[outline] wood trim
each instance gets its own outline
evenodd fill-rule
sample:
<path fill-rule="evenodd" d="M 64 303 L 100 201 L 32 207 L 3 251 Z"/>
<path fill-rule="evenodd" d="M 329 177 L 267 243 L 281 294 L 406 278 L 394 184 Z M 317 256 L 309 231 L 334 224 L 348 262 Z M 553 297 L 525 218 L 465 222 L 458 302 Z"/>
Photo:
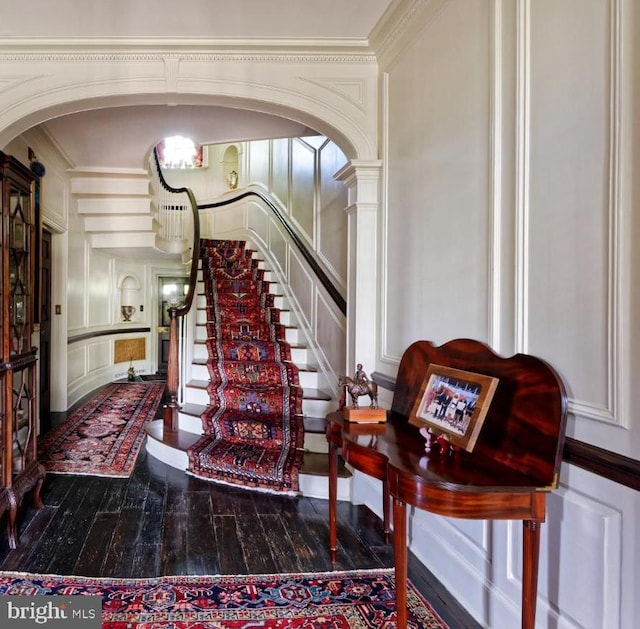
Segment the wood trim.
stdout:
<path fill-rule="evenodd" d="M 563 454 L 563 460 L 607 479 L 626 486 L 636 490 L 640 490 L 640 461 L 604 449 L 566 436 Z"/>
<path fill-rule="evenodd" d="M 563 461 L 579 467 L 599 476 L 635 490 L 640 491 L 640 461 L 570 437 L 565 437 L 563 453 Z M 379 372 L 375 372 L 371 374 L 373 380 L 381 387 L 390 391 L 395 391 L 395 379 Z"/>
<path fill-rule="evenodd" d="M 151 331 L 151 327 L 138 327 L 134 328 L 126 328 L 103 330 L 82 334 L 68 338 L 67 343 L 68 344 L 99 337 L 104 336 L 116 335 L 134 333 L 147 333 Z"/>

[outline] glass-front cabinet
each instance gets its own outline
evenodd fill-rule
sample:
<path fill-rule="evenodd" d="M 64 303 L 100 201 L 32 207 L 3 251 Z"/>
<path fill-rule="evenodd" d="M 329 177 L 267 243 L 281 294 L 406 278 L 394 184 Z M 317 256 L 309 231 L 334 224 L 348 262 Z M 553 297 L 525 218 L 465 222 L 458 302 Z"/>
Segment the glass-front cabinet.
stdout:
<path fill-rule="evenodd" d="M 37 349 L 31 345 L 34 328 L 34 301 L 37 284 L 35 280 L 36 228 L 33 204 L 33 175 L 26 167 L 14 158 L 0 152 L 0 170 L 2 198 L 0 326 L 2 330 L 2 350 L 0 358 L 0 417 L 2 437 L 0 441 L 2 472 L 2 492 L 0 502 L 0 517 L 6 513 L 8 540 L 11 548 L 16 548 L 18 543 L 16 527 L 17 512 L 27 492 L 34 490 L 34 501 L 37 507 L 42 507 L 39 493 L 45 474 L 37 459 L 37 434 L 38 430 L 36 377 Z"/>

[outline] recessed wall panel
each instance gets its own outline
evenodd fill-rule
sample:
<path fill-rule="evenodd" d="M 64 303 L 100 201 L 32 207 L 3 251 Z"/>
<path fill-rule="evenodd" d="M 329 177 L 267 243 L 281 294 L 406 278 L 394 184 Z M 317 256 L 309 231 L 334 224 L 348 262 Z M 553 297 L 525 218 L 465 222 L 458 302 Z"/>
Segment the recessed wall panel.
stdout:
<path fill-rule="evenodd" d="M 103 341 L 90 344 L 87 348 L 88 364 L 88 373 L 98 370 L 111 364 L 111 343 L 108 341 Z"/>
<path fill-rule="evenodd" d="M 287 213 L 290 211 L 289 204 L 289 152 L 290 140 L 286 138 L 272 141 L 272 170 L 273 174 L 272 183 L 273 188 L 272 191 L 280 202 Z"/>
<path fill-rule="evenodd" d="M 572 397 L 606 407 L 609 360 L 607 352 L 609 293 L 612 279 L 609 256 L 611 246 L 608 226 L 613 208 L 610 199 L 611 60 L 610 3 L 602 0 L 577 0 L 571 1 L 537 0 L 531 3 L 530 124 L 528 241 L 526 328 L 528 337 L 527 352 L 545 356 L 569 381 Z"/>
<path fill-rule="evenodd" d="M 88 291 L 88 302 L 89 326 L 104 325 L 111 323 L 112 284 L 111 277 L 111 258 L 91 251 L 89 261 L 90 275 L 91 281 L 87 287 Z"/>
<path fill-rule="evenodd" d="M 490 61 L 490 2 L 451 1 L 446 4 L 441 14 L 396 60 L 388 72 L 388 173 L 386 219 L 387 250 L 385 331 L 388 355 L 399 358 L 410 343 L 418 339 L 429 339 L 439 342 L 462 336 L 486 340 L 488 332 L 488 247 L 490 155 L 491 131 L 489 127 Z"/>
<path fill-rule="evenodd" d="M 306 238 L 312 243 L 314 242 L 314 204 L 315 190 L 314 186 L 315 150 L 301 139 L 294 139 L 292 143 L 292 191 L 290 209 L 290 213 Z"/>
<path fill-rule="evenodd" d="M 78 343 L 77 345 L 73 344 L 69 347 L 67 365 L 67 384 L 71 385 L 78 381 L 85 376 L 85 364 L 86 348 L 84 344 Z"/>
<path fill-rule="evenodd" d="M 259 182 L 268 185 L 270 180 L 269 165 L 270 161 L 269 148 L 269 140 L 251 142 L 248 146 L 249 155 L 248 156 L 249 166 L 248 183 Z"/>
<path fill-rule="evenodd" d="M 303 314 L 309 324 L 313 321 L 313 296 L 314 286 L 310 276 L 301 264 L 297 256 L 291 254 L 290 260 L 289 282 L 292 290 L 295 295 L 300 306 Z"/>
<path fill-rule="evenodd" d="M 318 213 L 319 233 L 319 252 L 340 279 L 342 285 L 346 285 L 347 263 L 347 222 L 345 218 L 345 208 L 349 205 L 346 186 L 341 182 L 336 181 L 333 175 L 344 166 L 347 160 L 341 150 L 333 142 L 328 142 L 319 149 L 319 168 L 320 188 Z"/>
<path fill-rule="evenodd" d="M 326 302 L 320 293 L 316 293 L 316 340 L 322 349 L 330 364 L 336 369 L 340 369 L 344 368 L 346 359 L 345 351 L 346 345 L 346 332 L 344 324 L 344 318 L 338 318 L 335 313 L 335 308 Z"/>

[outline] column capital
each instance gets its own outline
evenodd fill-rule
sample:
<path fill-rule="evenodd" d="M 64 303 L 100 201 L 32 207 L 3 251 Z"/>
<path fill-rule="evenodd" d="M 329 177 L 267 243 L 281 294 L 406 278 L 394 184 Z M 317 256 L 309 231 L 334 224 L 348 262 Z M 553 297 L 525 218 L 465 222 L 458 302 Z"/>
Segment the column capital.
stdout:
<path fill-rule="evenodd" d="M 378 160 L 352 160 L 334 174 L 334 179 L 341 181 L 347 186 L 348 192 L 348 207 L 352 206 L 373 205 L 377 206 L 379 202 L 379 182 L 382 170 L 382 162 Z"/>
<path fill-rule="evenodd" d="M 352 184 L 353 180 L 357 177 L 372 177 L 379 178 L 382 166 L 382 160 L 351 160 L 334 174 L 335 179 L 343 182 L 348 186 Z"/>

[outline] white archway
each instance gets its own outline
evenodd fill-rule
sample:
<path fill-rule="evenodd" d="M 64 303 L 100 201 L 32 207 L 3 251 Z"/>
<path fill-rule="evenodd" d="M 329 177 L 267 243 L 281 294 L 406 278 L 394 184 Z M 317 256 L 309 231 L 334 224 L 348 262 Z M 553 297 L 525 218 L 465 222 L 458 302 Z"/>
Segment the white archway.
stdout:
<path fill-rule="evenodd" d="M 217 105 L 271 114 L 297 121 L 332 139 L 350 159 L 377 159 L 377 68 L 370 58 L 335 55 L 222 55 L 187 52 L 169 55 L 165 53 L 133 53 L 120 50 L 107 53 L 67 53 L 1 55 L 0 59 L 10 57 L 13 80 L 6 80 L 0 96 L 0 147 L 28 129 L 53 118 L 82 111 L 128 105 Z"/>
<path fill-rule="evenodd" d="M 103 51 L 67 49 L 62 42 L 54 51 L 39 53 L 28 52 L 0 55 L 0 63 L 11 68 L 11 77 L 5 77 L 0 94 L 0 148 L 27 130 L 51 119 L 77 112 L 130 105 L 214 105 L 271 114 L 299 122 L 333 140 L 352 162 L 340 177 L 349 187 L 349 246 L 351 265 L 348 290 L 348 366 L 355 358 L 368 365 L 375 364 L 377 286 L 377 213 L 379 204 L 378 117 L 378 70 L 375 58 L 371 54 L 205 53 L 183 47 L 178 50 L 151 52 L 120 48 Z"/>

